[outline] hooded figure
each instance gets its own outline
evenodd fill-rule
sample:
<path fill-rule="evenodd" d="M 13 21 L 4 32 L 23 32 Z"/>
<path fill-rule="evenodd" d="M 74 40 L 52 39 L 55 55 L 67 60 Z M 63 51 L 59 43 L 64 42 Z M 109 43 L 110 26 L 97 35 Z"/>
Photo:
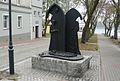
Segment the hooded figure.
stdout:
<path fill-rule="evenodd" d="M 81 14 L 75 9 L 73 8 L 71 9 L 67 12 L 65 16 L 66 16 L 66 52 L 69 52 L 74 53 L 77 57 L 77 53 L 78 54 L 82 55 L 81 54 L 79 50 L 78 41 L 78 37 L 77 33 L 79 30 L 79 24 L 76 20 L 79 16 L 82 21 L 82 17 Z"/>
<path fill-rule="evenodd" d="M 49 14 L 52 14 L 51 22 L 52 24 L 50 28 L 51 38 L 49 47 L 49 51 L 54 52 L 56 51 L 61 52 L 65 52 L 65 17 L 64 13 L 60 7 L 56 4 L 54 4 L 51 6 L 50 7 L 46 14 L 46 22 L 48 17 L 49 17 Z"/>

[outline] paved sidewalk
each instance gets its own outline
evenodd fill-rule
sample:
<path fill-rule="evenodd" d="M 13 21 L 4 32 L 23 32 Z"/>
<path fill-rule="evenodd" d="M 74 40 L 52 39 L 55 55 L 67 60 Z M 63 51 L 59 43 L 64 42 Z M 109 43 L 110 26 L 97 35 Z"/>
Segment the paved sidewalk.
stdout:
<path fill-rule="evenodd" d="M 17 64 L 16 64 L 15 68 L 15 72 L 19 75 L 16 80 L 13 81 L 99 81 L 100 67 L 100 56 L 98 51 L 82 51 L 82 54 L 85 55 L 93 55 L 93 57 L 90 64 L 90 68 L 85 74 L 82 78 L 78 78 L 68 77 L 68 76 L 53 72 L 51 72 L 47 71 L 47 72 L 40 70 L 36 69 L 32 69 L 31 64 L 31 59 L 24 60 L 24 61 Z M 2 76 L 6 76 L 6 75 L 5 73 L 7 72 L 8 74 L 8 70 L 6 70 L 6 71 L 2 73 L 5 74 Z"/>
<path fill-rule="evenodd" d="M 99 81 L 120 81 L 120 48 L 112 43 L 110 39 L 106 37 L 103 36 L 105 35 L 99 35 L 99 45 L 101 57 L 101 80 Z"/>
<path fill-rule="evenodd" d="M 16 63 L 15 66 L 15 73 L 19 76 L 15 79 L 17 80 L 9 80 L 12 81 L 102 81 L 104 80 L 100 80 L 100 53 L 102 53 L 101 46 L 100 48 L 100 52 L 98 51 L 81 51 L 83 55 L 92 55 L 93 57 L 90 64 L 90 69 L 85 73 L 83 77 L 79 78 L 68 77 L 68 76 L 57 73 L 51 72 L 47 72 L 36 69 L 32 69 L 31 64 L 31 60 L 30 58 L 22 60 L 22 61 Z M 3 76 L 1 77 L 0 76 L 0 80 L 1 78 L 3 79 L 1 80 L 0 81 L 6 81 L 8 80 L 6 79 L 10 77 L 6 76 L 8 74 L 8 70 L 6 70 L 4 71 L 0 74 L 1 75 Z M 32 42 L 31 40 L 30 42 L 18 43 L 14 44 L 16 45 L 27 44 Z M 102 36 L 100 40 L 103 39 L 107 39 Z M 100 45 L 101 45 L 101 43 L 103 42 L 99 41 Z M 42 41 L 44 41 L 43 39 Z M 33 42 L 35 42 L 34 40 Z M 33 51 L 32 53 L 34 53 Z M 104 81 L 106 81 L 105 79 Z"/>
<path fill-rule="evenodd" d="M 39 53 L 44 51 L 47 50 L 48 50 L 49 38 L 39 38 L 39 39 L 28 41 L 18 42 L 17 40 L 14 44 L 14 62 L 16 63 L 31 57 L 31 56 L 35 54 L 39 54 Z M 9 58 L 8 53 L 8 46 L 6 45 L 2 45 L 4 46 L 0 46 L 0 72 L 2 69 L 3 68 L 5 67 L 8 66 L 9 61 L 8 56 Z"/>
<path fill-rule="evenodd" d="M 60 74 L 51 72 L 47 72 L 36 69 L 32 69 L 31 66 L 31 60 L 30 58 L 22 61 L 16 64 L 15 67 L 15 71 L 18 75 L 17 79 L 13 81 L 120 81 L 120 48 L 112 43 L 110 39 L 106 37 L 105 37 L 102 35 L 98 35 L 99 41 L 98 40 L 99 47 L 99 51 L 81 51 L 83 55 L 93 55 L 93 57 L 90 64 L 90 68 L 85 74 L 82 78 L 74 78 L 70 77 Z M 6 72 L 8 72 L 8 70 L 5 71 L 4 70 L 2 74 L 0 74 L 0 75 L 4 75 L 1 77 L 0 78 L 2 78 L 0 81 L 8 81 L 6 80 L 2 80 L 4 79 L 3 78 L 4 77 L 5 77 L 6 77 Z M 4 78 L 5 79 L 8 79 L 6 78 Z"/>
<path fill-rule="evenodd" d="M 17 41 L 13 41 L 13 46 L 17 46 L 29 44 L 35 42 L 39 42 L 37 41 L 42 42 L 46 40 L 44 39 L 48 39 L 50 38 L 42 37 L 41 38 L 33 39 L 34 40 L 29 40 Z M 8 48 L 8 42 L 4 42 L 6 43 L 0 43 L 0 49 L 7 48 Z"/>

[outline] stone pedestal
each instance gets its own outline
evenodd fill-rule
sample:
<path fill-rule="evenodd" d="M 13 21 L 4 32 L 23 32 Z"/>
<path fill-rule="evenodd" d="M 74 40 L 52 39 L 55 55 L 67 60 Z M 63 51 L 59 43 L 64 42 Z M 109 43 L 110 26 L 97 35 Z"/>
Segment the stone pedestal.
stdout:
<path fill-rule="evenodd" d="M 90 61 L 90 59 L 93 57 L 89 56 L 84 56 L 84 59 L 76 61 L 70 61 L 58 59 L 49 57 L 43 57 L 45 58 L 35 55 L 37 56 L 33 56 L 32 59 L 32 68 L 37 69 L 48 71 L 62 73 L 62 74 L 74 77 L 81 77 L 84 73 L 85 72 L 89 69 Z"/>

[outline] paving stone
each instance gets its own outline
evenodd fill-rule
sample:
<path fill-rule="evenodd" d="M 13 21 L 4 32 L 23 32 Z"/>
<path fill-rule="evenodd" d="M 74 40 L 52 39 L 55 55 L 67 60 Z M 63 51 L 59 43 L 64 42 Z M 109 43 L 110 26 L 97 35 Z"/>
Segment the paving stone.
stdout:
<path fill-rule="evenodd" d="M 17 81 L 99 81 L 100 69 L 100 57 L 99 52 L 83 51 L 82 50 L 82 54 L 87 55 L 91 55 L 93 56 L 91 60 L 89 70 L 80 78 L 71 77 L 66 75 L 65 75 L 55 72 L 44 71 L 36 69 L 32 69 L 32 66 L 31 59 L 28 59 L 22 62 L 17 65 L 16 63 L 15 68 L 15 73 L 19 75 Z M 8 73 L 8 70 L 4 71 Z"/>
<path fill-rule="evenodd" d="M 116 45 L 113 44 L 109 38 L 102 36 L 104 35 L 99 35 L 99 45 L 100 49 L 101 61 L 101 65 L 102 63 L 101 67 L 102 71 L 101 69 L 101 81 L 120 81 L 120 48 Z"/>
<path fill-rule="evenodd" d="M 117 46 L 113 45 L 109 39 L 105 38 L 102 35 L 102 38 L 101 36 L 99 40 L 100 50 L 98 51 L 81 51 L 83 55 L 91 55 L 94 57 L 91 60 L 89 70 L 81 77 L 83 78 L 68 77 L 70 76 L 63 75 L 56 72 L 43 71 L 35 69 L 32 69 L 31 60 L 32 59 L 28 59 L 23 62 L 18 64 L 18 65 L 15 66 L 15 71 L 18 75 L 19 73 L 19 77 L 17 81 L 120 81 L 120 62 L 119 64 L 120 60 L 120 50 Z M 5 80 L 0 80 L 0 81 L 4 81 Z"/>
<path fill-rule="evenodd" d="M 99 59 L 99 55 L 97 54 L 95 55 L 93 54 L 93 57 L 90 64 L 90 69 L 86 72 L 82 78 L 68 77 L 70 76 L 65 75 L 55 72 L 44 71 L 36 69 L 32 69 L 31 63 L 31 59 L 28 59 L 24 62 L 20 64 L 15 66 L 15 70 L 18 75 L 19 73 L 19 77 L 17 81 L 99 81 L 99 61 L 100 63 Z M 91 55 L 92 55 L 93 52 L 91 52 Z M 90 55 L 90 52 L 88 52 L 89 53 Z"/>
<path fill-rule="evenodd" d="M 12 80 L 0 80 L 1 81 L 14 81 Z"/>

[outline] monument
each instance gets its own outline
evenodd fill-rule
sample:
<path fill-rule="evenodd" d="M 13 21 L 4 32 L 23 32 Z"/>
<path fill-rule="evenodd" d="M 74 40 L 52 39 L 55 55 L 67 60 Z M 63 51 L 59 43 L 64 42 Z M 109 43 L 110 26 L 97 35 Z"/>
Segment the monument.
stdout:
<path fill-rule="evenodd" d="M 51 20 L 52 25 L 50 26 L 50 30 L 51 36 L 50 41 L 49 50 L 41 53 L 37 55 L 32 57 L 32 67 L 35 68 L 48 71 L 52 71 L 62 73 L 66 75 L 75 76 L 79 76 L 83 73 L 88 69 L 91 57 L 87 56 L 82 56 L 80 50 L 79 51 L 78 37 L 77 33 L 79 29 L 79 23 L 75 20 L 78 18 L 80 18 L 82 21 L 82 17 L 81 15 L 77 10 L 73 8 L 68 11 L 64 16 L 64 14 L 63 10 L 56 4 L 53 4 L 48 10 L 46 14 L 46 22 L 49 17 L 49 14 L 53 15 L 52 16 L 50 22 Z"/>
<path fill-rule="evenodd" d="M 49 9 L 46 14 L 46 22 L 49 16 L 49 14 L 52 14 L 51 20 L 50 20 L 52 24 L 50 28 L 51 38 L 49 47 L 49 51 L 45 52 L 39 55 L 42 57 L 50 57 L 62 59 L 67 60 L 79 60 L 83 59 L 83 57 L 80 52 L 79 49 L 78 38 L 77 33 L 79 29 L 79 23 L 75 20 L 80 17 L 81 20 L 82 18 L 82 17 L 80 13 L 75 9 L 73 8 L 69 10 L 66 14 L 65 16 L 64 13 L 62 9 L 56 4 L 53 4 Z"/>
<path fill-rule="evenodd" d="M 55 5 L 52 5 L 49 9 L 46 14 L 46 22 L 48 17 L 49 17 L 49 14 L 52 14 L 51 22 L 52 24 L 50 28 L 51 38 L 50 42 L 49 51 L 54 52 L 54 51 L 58 51 L 65 52 L 65 18 L 64 13 L 60 7 L 58 5 L 54 4 Z"/>
<path fill-rule="evenodd" d="M 79 24 L 76 20 L 79 16 L 82 21 L 82 17 L 81 14 L 75 9 L 73 8 L 71 9 L 67 12 L 65 16 L 66 18 L 66 51 L 69 52 L 76 54 L 75 55 L 76 57 L 78 53 L 79 54 L 81 55 L 80 50 L 79 52 L 79 47 L 78 44 L 79 46 L 78 41 L 78 37 L 77 33 L 79 30 Z"/>

